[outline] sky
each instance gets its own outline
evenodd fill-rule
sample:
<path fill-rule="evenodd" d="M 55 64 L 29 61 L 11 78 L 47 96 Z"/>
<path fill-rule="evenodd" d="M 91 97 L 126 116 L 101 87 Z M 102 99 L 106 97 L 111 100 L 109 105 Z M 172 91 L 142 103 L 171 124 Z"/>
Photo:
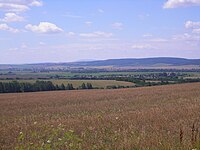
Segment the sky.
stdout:
<path fill-rule="evenodd" d="M 200 0 L 83 0 L 4 0 L 0 0 L 0 64 L 18 64 L 31 63 L 54 62 L 70 62 L 84 60 L 98 60 L 122 58 L 135 58 L 158 57 L 176 57 L 197 59 L 200 58 Z"/>

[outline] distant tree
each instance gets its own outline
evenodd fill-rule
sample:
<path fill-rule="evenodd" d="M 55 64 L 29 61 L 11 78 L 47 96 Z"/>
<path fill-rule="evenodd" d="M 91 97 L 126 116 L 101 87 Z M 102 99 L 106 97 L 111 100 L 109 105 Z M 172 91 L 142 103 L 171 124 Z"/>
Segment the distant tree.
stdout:
<path fill-rule="evenodd" d="M 84 84 L 86 83 L 82 83 L 81 88 L 82 89 L 87 89 L 86 85 Z"/>
<path fill-rule="evenodd" d="M 55 90 L 56 87 L 55 87 L 51 81 L 36 81 L 33 85 L 33 91 L 48 91 Z"/>
<path fill-rule="evenodd" d="M 65 90 L 66 89 L 64 84 L 62 83 L 60 87 L 61 90 Z"/>
<path fill-rule="evenodd" d="M 73 84 L 70 84 L 70 90 L 74 90 Z"/>
<path fill-rule="evenodd" d="M 93 89 L 93 87 L 91 83 L 87 83 L 86 85 L 87 89 Z"/>
<path fill-rule="evenodd" d="M 33 84 L 29 83 L 20 83 L 20 92 L 34 92 Z"/>
<path fill-rule="evenodd" d="M 66 87 L 66 90 L 74 90 L 73 85 L 68 83 Z"/>
<path fill-rule="evenodd" d="M 117 86 L 113 85 L 110 85 L 105 88 L 107 89 L 117 89 Z"/>
<path fill-rule="evenodd" d="M 43 81 L 36 81 L 33 85 L 33 91 L 43 91 L 44 90 L 43 86 L 42 82 L 43 84 Z"/>
<path fill-rule="evenodd" d="M 0 93 L 4 93 L 4 86 L 2 82 L 0 82 Z"/>
<path fill-rule="evenodd" d="M 47 90 L 50 91 L 55 90 L 55 87 L 51 81 L 48 81 L 46 82 L 47 86 Z"/>
<path fill-rule="evenodd" d="M 56 90 L 60 90 L 59 86 L 56 84 L 55 89 Z"/>
<path fill-rule="evenodd" d="M 9 83 L 3 83 L 4 88 L 3 86 L 4 89 L 4 93 L 8 93 L 11 92 L 11 88 Z"/>
<path fill-rule="evenodd" d="M 20 86 L 19 82 L 15 81 L 12 81 L 10 84 L 10 85 L 12 92 L 17 93 L 15 92 L 20 92 Z"/>

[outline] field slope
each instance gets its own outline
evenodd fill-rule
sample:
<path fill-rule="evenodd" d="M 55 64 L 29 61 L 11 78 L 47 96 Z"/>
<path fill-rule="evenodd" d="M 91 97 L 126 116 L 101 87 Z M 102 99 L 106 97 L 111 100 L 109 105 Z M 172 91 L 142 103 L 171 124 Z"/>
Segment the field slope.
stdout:
<path fill-rule="evenodd" d="M 185 84 L 149 87 L 130 89 L 106 90 L 91 90 L 69 91 L 42 92 L 34 93 L 6 94 L 0 94 L 0 149 L 6 150 L 7 149 L 66 149 L 128 149 L 156 149 L 160 150 L 165 149 L 200 149 L 200 136 L 199 132 L 200 122 L 200 83 L 193 83 L 191 84 Z"/>

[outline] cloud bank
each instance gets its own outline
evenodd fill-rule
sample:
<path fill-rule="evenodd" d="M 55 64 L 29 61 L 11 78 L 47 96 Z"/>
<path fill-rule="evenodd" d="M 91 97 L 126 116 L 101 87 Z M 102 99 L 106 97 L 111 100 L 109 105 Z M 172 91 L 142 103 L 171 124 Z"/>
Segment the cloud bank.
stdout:
<path fill-rule="evenodd" d="M 7 22 L 20 22 L 25 20 L 24 17 L 18 15 L 14 13 L 6 13 L 4 18 L 2 19 L 0 19 L 0 21 Z"/>
<path fill-rule="evenodd" d="M 43 4 L 43 2 L 39 0 L 0 0 L 0 10 L 8 12 L 22 12 L 26 11 L 30 9 L 30 7 L 35 6 L 35 7 L 42 6 Z"/>
<path fill-rule="evenodd" d="M 51 34 L 59 33 L 63 32 L 63 29 L 60 28 L 55 25 L 55 24 L 47 22 L 40 22 L 39 25 L 35 25 L 29 24 L 25 26 L 26 29 L 36 33 L 40 33 Z"/>
<path fill-rule="evenodd" d="M 87 33 L 81 33 L 80 35 L 81 37 L 90 38 L 102 38 L 100 37 L 104 38 L 108 38 L 113 36 L 113 33 L 107 32 L 95 31 L 97 32 Z"/>
<path fill-rule="evenodd" d="M 172 8 L 184 7 L 195 6 L 200 6 L 200 0 L 169 0 L 164 4 L 163 8 L 167 8 L 165 9 Z"/>
<path fill-rule="evenodd" d="M 190 29 L 192 29 L 192 33 L 200 34 L 200 22 L 187 21 L 185 24 L 185 28 Z"/>
<path fill-rule="evenodd" d="M 116 22 L 112 24 L 112 28 L 115 29 L 119 30 L 123 29 L 123 23 L 119 22 Z"/>
<path fill-rule="evenodd" d="M 20 32 L 19 31 L 19 30 L 11 27 L 6 24 L 0 24 L 0 30 L 8 31 L 14 33 Z"/>

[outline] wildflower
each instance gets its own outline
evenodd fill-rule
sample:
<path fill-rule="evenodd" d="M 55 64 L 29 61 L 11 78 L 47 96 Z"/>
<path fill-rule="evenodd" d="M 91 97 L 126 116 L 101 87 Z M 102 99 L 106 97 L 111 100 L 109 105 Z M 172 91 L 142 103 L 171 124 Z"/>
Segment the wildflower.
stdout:
<path fill-rule="evenodd" d="M 49 140 L 47 140 L 47 143 L 51 143 L 51 141 Z"/>
<path fill-rule="evenodd" d="M 20 132 L 20 135 L 24 134 L 22 133 L 24 132 Z"/>
<path fill-rule="evenodd" d="M 89 130 L 93 130 L 94 128 L 90 126 L 89 129 Z"/>

